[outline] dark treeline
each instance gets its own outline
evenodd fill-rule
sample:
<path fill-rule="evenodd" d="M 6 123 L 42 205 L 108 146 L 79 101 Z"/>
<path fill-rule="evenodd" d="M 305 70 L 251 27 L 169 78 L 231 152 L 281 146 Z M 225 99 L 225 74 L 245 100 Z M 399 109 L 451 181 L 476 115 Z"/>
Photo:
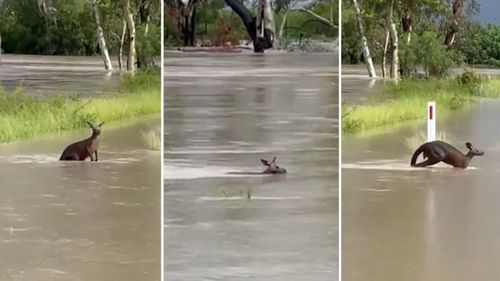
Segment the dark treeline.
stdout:
<path fill-rule="evenodd" d="M 135 44 L 136 62 L 139 66 L 152 64 L 154 58 L 160 56 L 160 16 L 160 0 L 91 0 L 0 0 L 0 24 L 1 46 L 4 53 L 23 54 L 66 55 L 96 55 L 102 53 L 98 36 L 95 11 L 98 12 L 104 43 L 112 56 L 117 56 L 130 51 L 129 44 Z M 126 23 L 128 13 L 132 16 L 133 23 L 130 29 Z M 136 33 L 134 37 L 130 36 L 130 30 Z"/>

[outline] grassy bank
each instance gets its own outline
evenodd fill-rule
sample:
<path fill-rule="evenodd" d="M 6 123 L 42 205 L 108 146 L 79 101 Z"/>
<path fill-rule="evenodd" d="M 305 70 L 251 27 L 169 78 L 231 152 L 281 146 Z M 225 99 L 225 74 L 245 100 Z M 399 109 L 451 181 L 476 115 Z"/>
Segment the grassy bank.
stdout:
<path fill-rule="evenodd" d="M 415 81 L 407 80 L 402 81 L 397 85 L 391 83 L 385 86 L 380 94 L 371 97 L 367 103 L 363 105 L 352 106 L 344 105 L 342 109 L 342 133 L 346 134 L 361 133 L 370 130 L 383 127 L 399 125 L 410 121 L 425 120 L 426 110 L 426 105 L 428 101 L 436 101 L 440 116 L 445 116 L 453 110 L 465 107 L 471 104 L 479 97 L 500 97 L 500 79 L 488 79 L 473 77 L 472 81 L 463 75 L 455 79 Z"/>
<path fill-rule="evenodd" d="M 75 98 L 68 95 L 62 95 L 41 100 L 28 96 L 25 89 L 20 88 L 12 92 L 0 91 L 0 143 L 6 143 L 11 141 L 60 132 L 87 126 L 85 121 L 102 122 L 109 122 L 134 118 L 140 116 L 161 113 L 161 98 L 160 83 L 161 75 L 157 73 L 141 73 L 132 78 L 124 78 L 117 87 L 115 96 L 111 97 Z"/>

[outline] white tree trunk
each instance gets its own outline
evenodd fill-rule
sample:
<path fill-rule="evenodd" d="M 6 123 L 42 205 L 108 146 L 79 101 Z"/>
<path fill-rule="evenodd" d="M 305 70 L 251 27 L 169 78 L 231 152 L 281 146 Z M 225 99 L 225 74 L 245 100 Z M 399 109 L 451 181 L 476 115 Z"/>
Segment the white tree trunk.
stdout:
<path fill-rule="evenodd" d="M 267 29 L 271 30 L 274 35 L 276 30 L 274 21 L 273 14 L 271 7 L 271 1 L 269 0 L 258 0 L 258 2 L 256 20 L 257 28 L 260 24 L 260 29 L 257 29 L 257 37 L 264 38 L 264 30 Z"/>
<path fill-rule="evenodd" d="M 266 28 L 270 29 L 275 35 L 276 28 L 273 13 L 271 1 L 273 0 L 267 0 L 267 2 L 265 12 L 266 19 L 265 24 L 266 22 Z"/>
<path fill-rule="evenodd" d="M 284 30 L 288 16 L 289 12 L 289 7 L 286 7 L 286 11 L 284 13 L 282 21 L 280 27 L 278 35 L 279 39 L 280 47 L 283 48 L 285 44 L 283 43 L 285 42 L 284 37 Z"/>
<path fill-rule="evenodd" d="M 125 19 L 127 27 L 128 33 L 128 40 L 129 48 L 127 60 L 127 70 L 135 74 L 136 66 L 136 35 L 135 24 L 132 13 L 130 10 L 130 0 L 123 0 L 123 15 Z"/>
<path fill-rule="evenodd" d="M 354 12 L 356 17 L 358 29 L 360 33 L 361 37 L 361 46 L 365 62 L 368 72 L 369 77 L 375 78 L 377 77 L 375 71 L 372 59 L 365 34 L 364 29 L 363 23 L 359 6 L 357 0 L 352 0 L 354 9 Z"/>
<path fill-rule="evenodd" d="M 54 10 L 55 10 L 52 4 L 52 1 L 50 0 L 37 0 L 37 4 L 40 12 L 44 15 L 46 23 L 46 24 L 48 27 L 51 21 L 54 25 L 55 26 L 57 26 L 57 21 L 53 14 Z"/>
<path fill-rule="evenodd" d="M 382 77 L 385 78 L 386 78 L 387 69 L 386 65 L 387 59 L 387 54 L 389 41 L 390 33 L 390 32 L 387 28 L 386 32 L 384 45 L 382 61 Z"/>
<path fill-rule="evenodd" d="M 392 0 L 388 9 L 387 15 L 386 16 L 386 20 L 387 28 L 389 29 L 390 33 L 391 40 L 392 46 L 391 51 L 392 49 L 392 57 L 391 72 L 390 74 L 391 78 L 396 80 L 400 78 L 398 76 L 399 70 L 399 66 L 398 47 L 399 49 L 398 42 L 398 36 L 396 26 L 394 22 L 393 21 L 393 4 L 394 0 Z"/>
<path fill-rule="evenodd" d="M 305 8 L 301 8 L 301 10 L 309 14 L 325 24 L 330 26 L 333 27 L 337 27 L 337 24 L 332 21 L 325 18 L 311 10 Z"/>
<path fill-rule="evenodd" d="M 119 69 L 122 70 L 123 64 L 123 52 L 124 48 L 125 38 L 127 31 L 127 25 L 125 20 L 124 19 L 123 24 L 122 33 L 120 39 L 120 43 L 118 57 Z"/>
<path fill-rule="evenodd" d="M 91 0 L 91 2 L 94 14 L 95 21 L 97 26 L 96 31 L 98 42 L 100 48 L 101 54 L 104 64 L 106 70 L 113 70 L 113 68 L 109 54 L 104 35 L 103 29 L 102 29 L 100 20 L 99 11 L 96 0 Z"/>

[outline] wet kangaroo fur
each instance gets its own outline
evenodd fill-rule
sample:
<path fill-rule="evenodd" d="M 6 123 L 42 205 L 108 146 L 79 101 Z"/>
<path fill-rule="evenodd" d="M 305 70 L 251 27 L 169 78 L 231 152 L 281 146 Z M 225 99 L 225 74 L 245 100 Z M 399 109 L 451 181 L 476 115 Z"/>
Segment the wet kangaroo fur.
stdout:
<path fill-rule="evenodd" d="M 460 151 L 451 145 L 447 143 L 440 141 L 434 141 L 425 143 L 418 148 L 414 153 L 411 160 L 411 166 L 416 167 L 425 167 L 437 164 L 437 163 L 442 162 L 446 163 L 456 168 L 460 168 L 464 169 L 468 167 L 470 160 L 475 156 L 480 156 L 484 155 L 484 152 L 474 148 L 472 144 L 468 141 L 465 145 L 470 150 L 465 154 Z M 416 163 L 418 157 L 422 152 L 425 160 L 419 163 Z"/>
<path fill-rule="evenodd" d="M 287 170 L 278 166 L 276 163 L 276 157 L 272 157 L 274 158 L 270 161 L 264 159 L 260 159 L 261 163 L 264 165 L 265 169 L 261 172 L 229 172 L 228 174 L 252 175 L 265 174 L 283 174 L 287 173 Z"/>
<path fill-rule="evenodd" d="M 273 157 L 272 161 L 270 162 L 264 159 L 261 159 L 261 162 L 265 167 L 264 171 L 262 171 L 262 174 L 283 174 L 287 172 L 286 169 L 279 167 L 276 163 L 276 157 Z"/>
<path fill-rule="evenodd" d="M 71 144 L 65 148 L 59 160 L 64 161 L 83 161 L 90 157 L 91 161 L 98 161 L 98 153 L 97 151 L 99 143 L 99 137 L 101 130 L 102 123 L 95 127 L 91 122 L 87 122 L 88 126 L 92 129 L 92 135 L 88 138 L 75 143 Z"/>

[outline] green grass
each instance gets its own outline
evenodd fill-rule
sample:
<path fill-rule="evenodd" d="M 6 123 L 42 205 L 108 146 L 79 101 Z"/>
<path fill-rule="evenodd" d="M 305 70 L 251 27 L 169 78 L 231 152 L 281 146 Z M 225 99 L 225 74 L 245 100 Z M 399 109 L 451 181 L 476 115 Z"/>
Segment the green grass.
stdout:
<path fill-rule="evenodd" d="M 465 107 L 473 103 L 478 97 L 486 97 L 493 98 L 500 97 L 500 79 L 485 79 L 481 78 L 480 82 L 476 81 L 469 83 L 462 83 L 460 79 L 435 80 L 419 81 L 405 80 L 401 81 L 397 84 L 390 84 L 384 87 L 381 94 L 371 97 L 367 104 L 354 106 L 343 105 L 342 112 L 342 134 L 361 134 L 371 130 L 400 125 L 414 121 L 425 120 L 426 113 L 426 105 L 428 101 L 436 101 L 440 117 L 445 117 L 454 110 Z"/>
<path fill-rule="evenodd" d="M 86 127 L 86 121 L 91 121 L 97 123 L 119 121 L 141 116 L 161 113 L 160 73 L 139 73 L 134 78 L 129 77 L 123 78 L 116 90 L 117 94 L 111 97 L 75 98 L 68 95 L 61 95 L 45 99 L 38 99 L 28 96 L 25 89 L 20 88 L 12 92 L 0 90 L 0 143 L 6 143 L 22 139 L 51 134 L 78 128 Z"/>
<path fill-rule="evenodd" d="M 155 151 L 159 151 L 161 148 L 161 133 L 159 129 L 157 130 L 151 130 L 142 133 L 142 137 L 143 141 L 147 147 L 151 150 Z"/>

